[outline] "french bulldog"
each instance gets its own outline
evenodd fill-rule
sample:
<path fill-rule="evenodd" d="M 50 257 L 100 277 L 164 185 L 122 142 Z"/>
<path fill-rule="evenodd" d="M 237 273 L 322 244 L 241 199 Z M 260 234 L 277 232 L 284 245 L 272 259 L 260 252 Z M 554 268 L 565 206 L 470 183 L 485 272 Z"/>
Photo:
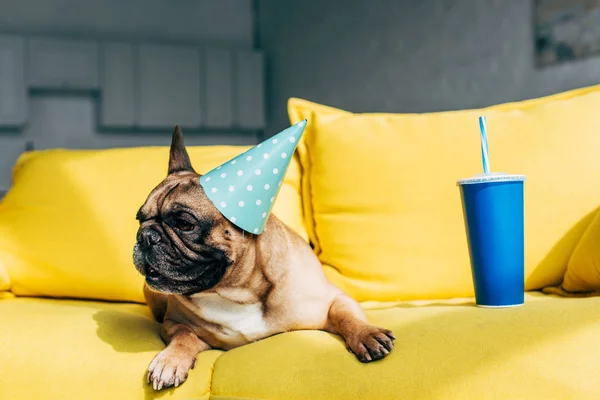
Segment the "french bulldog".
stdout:
<path fill-rule="evenodd" d="M 209 200 L 199 182 L 200 175 L 194 171 L 185 147 L 181 129 L 176 125 L 172 138 L 167 176 L 149 195 L 137 214 L 139 225 L 132 258 L 137 271 L 145 277 L 144 292 L 147 303 L 157 321 L 162 323 L 161 336 L 167 346 L 153 360 L 148 367 L 147 380 L 155 390 L 182 384 L 195 364 L 198 353 L 210 349 L 228 350 L 281 333 L 297 330 L 320 330 L 341 336 L 348 350 L 364 363 L 382 359 L 394 348 L 395 336 L 390 330 L 371 325 L 357 302 L 327 280 L 320 263 L 309 244 L 274 215 L 270 215 L 264 230 L 259 236 L 247 233 L 227 220 Z"/>

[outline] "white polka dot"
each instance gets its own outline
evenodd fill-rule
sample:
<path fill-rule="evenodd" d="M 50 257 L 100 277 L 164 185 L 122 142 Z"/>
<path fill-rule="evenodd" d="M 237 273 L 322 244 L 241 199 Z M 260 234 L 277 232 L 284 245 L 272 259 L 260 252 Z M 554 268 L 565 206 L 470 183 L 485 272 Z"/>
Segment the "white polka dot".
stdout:
<path fill-rule="evenodd" d="M 270 200 L 271 203 L 273 203 L 274 199 L 274 197 L 271 197 Z"/>
<path fill-rule="evenodd" d="M 262 142 L 261 144 L 259 144 L 258 143 L 257 148 L 260 148 L 262 146 Z"/>
<path fill-rule="evenodd" d="M 237 173 L 238 176 L 242 176 L 243 175 L 243 171 L 242 170 L 238 170 Z"/>
<path fill-rule="evenodd" d="M 262 213 L 262 218 L 264 219 L 266 217 L 267 213 L 265 212 Z"/>
<path fill-rule="evenodd" d="M 246 189 L 249 191 L 252 191 L 253 190 L 253 186 L 252 185 L 248 185 Z"/>
<path fill-rule="evenodd" d="M 256 234 L 257 232 L 258 234 L 259 229 L 257 228 L 255 228 L 253 232 Z"/>
<path fill-rule="evenodd" d="M 234 192 L 235 190 L 235 186 L 231 185 L 233 186 L 229 186 L 229 190 L 230 192 Z"/>
<path fill-rule="evenodd" d="M 243 207 L 245 203 L 243 201 L 239 201 L 238 204 L 239 207 Z"/>
<path fill-rule="evenodd" d="M 252 160 L 252 156 L 247 156 L 246 159 L 247 161 L 251 161 Z"/>
<path fill-rule="evenodd" d="M 209 182 L 211 179 L 211 177 L 206 177 L 205 180 L 205 182 Z"/>
<path fill-rule="evenodd" d="M 264 187 L 265 190 L 267 190 L 271 187 L 270 186 L 269 184 L 265 184 Z"/>
<path fill-rule="evenodd" d="M 290 137 L 289 140 L 292 144 L 293 143 L 295 142 L 295 138 L 294 137 Z"/>
<path fill-rule="evenodd" d="M 280 171 L 276 168 L 273 169 L 273 174 L 276 174 Z"/>
<path fill-rule="evenodd" d="M 217 192 L 217 188 L 215 187 L 214 186 L 211 190 L 212 193 L 216 193 Z"/>
<path fill-rule="evenodd" d="M 236 222 L 236 218 L 235 217 L 231 217 L 230 220 L 233 224 L 234 223 Z"/>
<path fill-rule="evenodd" d="M 282 183 L 281 180 L 278 184 L 278 187 L 281 187 Z"/>
<path fill-rule="evenodd" d="M 281 158 L 284 159 L 287 157 L 287 153 L 283 152 L 281 155 Z"/>
<path fill-rule="evenodd" d="M 278 142 L 278 139 L 273 139 L 272 143 L 275 144 L 279 143 Z"/>
<path fill-rule="evenodd" d="M 226 207 L 227 206 L 226 202 L 222 201 L 220 204 L 221 207 Z"/>
<path fill-rule="evenodd" d="M 220 176 L 221 178 L 225 178 L 226 177 L 226 173 L 222 173 Z"/>
<path fill-rule="evenodd" d="M 262 172 L 261 169 L 256 169 L 255 172 L 256 175 L 261 175 Z"/>
<path fill-rule="evenodd" d="M 257 206 L 261 204 L 262 202 L 260 199 L 258 200 L 256 200 L 256 204 Z"/>
<path fill-rule="evenodd" d="M 271 156 L 267 153 L 264 153 L 263 158 L 265 159 L 267 159 Z"/>
<path fill-rule="evenodd" d="M 216 170 L 220 170 L 222 167 L 222 165 L 221 165 L 217 167 Z"/>
<path fill-rule="evenodd" d="M 234 160 L 230 163 L 233 165 L 235 165 L 237 161 L 235 160 Z"/>

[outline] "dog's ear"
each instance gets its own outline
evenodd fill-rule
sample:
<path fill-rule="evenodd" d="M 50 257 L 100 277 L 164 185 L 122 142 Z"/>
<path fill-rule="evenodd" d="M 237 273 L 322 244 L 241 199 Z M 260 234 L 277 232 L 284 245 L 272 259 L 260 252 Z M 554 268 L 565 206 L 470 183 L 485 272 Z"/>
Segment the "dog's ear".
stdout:
<path fill-rule="evenodd" d="M 183 135 L 181 128 L 177 125 L 176 125 L 173 132 L 172 140 L 170 150 L 170 154 L 168 170 L 168 174 L 172 174 L 178 172 L 184 171 L 195 172 L 193 168 L 188 154 L 184 144 Z"/>

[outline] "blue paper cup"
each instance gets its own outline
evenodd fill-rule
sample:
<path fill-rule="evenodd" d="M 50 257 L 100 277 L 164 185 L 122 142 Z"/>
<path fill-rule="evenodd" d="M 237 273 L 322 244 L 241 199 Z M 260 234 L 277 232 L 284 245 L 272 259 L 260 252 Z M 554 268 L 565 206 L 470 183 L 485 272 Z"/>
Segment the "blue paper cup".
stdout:
<path fill-rule="evenodd" d="M 496 308 L 524 305 L 524 184 L 525 176 L 494 173 L 475 176 L 457 181 L 461 195 L 466 232 L 467 236 L 476 301 L 476 306 Z"/>

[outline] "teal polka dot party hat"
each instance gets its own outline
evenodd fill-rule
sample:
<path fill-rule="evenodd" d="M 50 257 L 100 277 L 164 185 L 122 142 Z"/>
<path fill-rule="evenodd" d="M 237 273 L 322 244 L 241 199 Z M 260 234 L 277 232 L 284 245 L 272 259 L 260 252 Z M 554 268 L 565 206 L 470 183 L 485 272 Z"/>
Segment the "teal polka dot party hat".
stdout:
<path fill-rule="evenodd" d="M 262 234 L 280 189 L 294 152 L 308 122 L 303 120 L 268 139 L 212 170 L 201 177 L 200 182 L 206 195 L 225 218 L 238 227 L 253 234 Z"/>

